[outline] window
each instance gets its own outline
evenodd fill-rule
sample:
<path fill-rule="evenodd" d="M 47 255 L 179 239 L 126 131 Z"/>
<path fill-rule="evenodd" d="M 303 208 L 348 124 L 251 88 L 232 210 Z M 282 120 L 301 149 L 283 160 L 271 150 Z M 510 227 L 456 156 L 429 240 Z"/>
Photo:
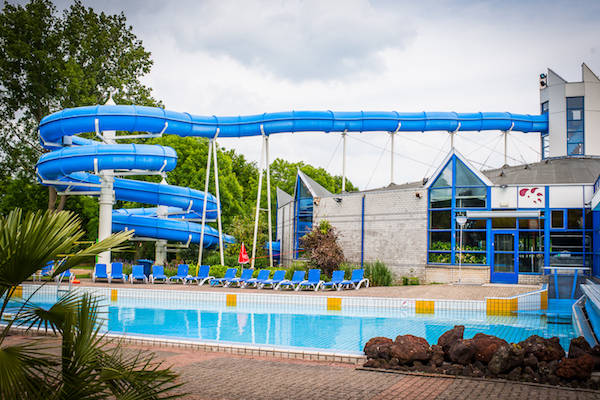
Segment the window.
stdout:
<path fill-rule="evenodd" d="M 564 228 L 564 214 L 563 210 L 552 210 L 551 215 L 551 227 L 554 228 Z"/>
<path fill-rule="evenodd" d="M 583 210 L 581 209 L 571 209 L 567 210 L 567 228 L 570 229 L 582 229 L 583 227 Z"/>
<path fill-rule="evenodd" d="M 584 99 L 583 95 L 578 97 L 567 97 L 567 155 L 584 155 Z"/>
<path fill-rule="evenodd" d="M 456 175 L 455 179 L 456 193 L 456 208 L 485 208 L 486 204 L 487 187 L 483 186 L 483 182 L 470 170 L 467 167 L 464 163 L 457 159 L 456 162 Z"/>
<path fill-rule="evenodd" d="M 451 208 L 452 194 L 452 188 L 444 188 L 442 189 L 430 189 L 430 208 Z"/>

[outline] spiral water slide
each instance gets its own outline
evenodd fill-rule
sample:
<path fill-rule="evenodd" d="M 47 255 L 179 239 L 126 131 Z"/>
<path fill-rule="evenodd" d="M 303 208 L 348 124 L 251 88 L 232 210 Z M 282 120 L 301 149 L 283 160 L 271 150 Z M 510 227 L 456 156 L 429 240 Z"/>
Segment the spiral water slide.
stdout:
<path fill-rule="evenodd" d="M 117 177 L 121 173 L 125 176 L 133 171 L 166 172 L 175 169 L 177 157 L 173 148 L 158 145 L 118 144 L 119 135 L 107 141 L 101 133 L 119 131 L 188 136 L 237 138 L 287 132 L 362 132 L 385 131 L 393 132 L 420 131 L 475 131 L 492 130 L 530 132 L 546 132 L 548 128 L 547 115 L 529 115 L 504 112 L 476 113 L 432 112 L 405 113 L 391 112 L 365 112 L 295 111 L 244 116 L 198 116 L 156 108 L 131 105 L 100 105 L 67 109 L 46 116 L 40 123 L 39 132 L 42 145 L 52 151 L 42 156 L 36 166 L 41 183 L 54 186 L 60 191 L 77 191 L 99 196 L 103 171 L 113 171 Z M 197 221 L 203 210 L 205 193 L 187 188 L 114 177 L 115 199 L 162 206 L 155 208 L 112 211 L 112 230 L 135 229 L 135 235 L 164 240 L 200 243 L 201 225 L 187 220 Z M 203 246 L 208 247 L 218 244 L 218 231 L 206 225 Z M 207 218 L 212 221 L 216 218 L 217 199 L 206 193 Z M 90 140 L 76 136 L 83 133 L 94 133 L 104 142 Z M 225 235 L 225 242 L 232 242 L 233 238 Z"/>

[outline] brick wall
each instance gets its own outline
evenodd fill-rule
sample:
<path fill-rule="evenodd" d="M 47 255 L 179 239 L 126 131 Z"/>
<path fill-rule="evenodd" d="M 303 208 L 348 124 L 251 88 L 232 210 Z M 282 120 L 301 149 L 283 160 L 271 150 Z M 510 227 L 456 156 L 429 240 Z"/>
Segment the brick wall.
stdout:
<path fill-rule="evenodd" d="M 386 264 L 398 279 L 403 276 L 417 276 L 424 280 L 427 249 L 427 198 L 425 190 L 401 189 L 396 190 L 356 193 L 318 199 L 314 211 L 314 223 L 318 224 L 321 219 L 328 219 L 340 234 L 340 244 L 348 261 L 359 264 L 361 259 L 361 219 L 362 197 L 365 196 L 364 245 L 364 262 L 380 260 Z M 419 193 L 420 197 L 415 196 Z"/>

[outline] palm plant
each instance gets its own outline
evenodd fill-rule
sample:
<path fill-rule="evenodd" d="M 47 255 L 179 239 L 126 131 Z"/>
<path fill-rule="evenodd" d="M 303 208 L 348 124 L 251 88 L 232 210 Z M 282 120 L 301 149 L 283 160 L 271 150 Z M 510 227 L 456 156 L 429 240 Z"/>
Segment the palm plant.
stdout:
<path fill-rule="evenodd" d="M 37 306 L 27 299 L 22 301 L 13 319 L 5 326 L 0 334 L 0 399 L 101 399 L 109 397 L 120 399 L 153 399 L 178 397 L 170 393 L 180 384 L 175 383 L 177 376 L 174 372 L 155 361 L 154 355 L 143 355 L 139 352 L 128 356 L 118 344 L 113 346 L 100 332 L 99 316 L 101 311 L 98 299 L 88 294 L 80 295 L 72 291 L 48 309 Z M 123 232 L 115 234 L 86 248 L 76 251 L 77 242 L 84 234 L 79 219 L 71 212 L 36 212 L 24 214 L 17 209 L 0 218 L 0 297 L 4 296 L 0 310 L 0 320 L 17 287 L 37 270 L 39 266 L 58 258 L 60 254 L 66 254 L 59 263 L 52 277 L 60 274 L 84 260 L 108 250 L 123 250 L 123 245 L 131 236 L 133 232 Z M 6 345 L 5 340 L 14 322 L 30 329 L 51 329 L 61 336 L 60 355 L 48 344 L 28 344 Z"/>

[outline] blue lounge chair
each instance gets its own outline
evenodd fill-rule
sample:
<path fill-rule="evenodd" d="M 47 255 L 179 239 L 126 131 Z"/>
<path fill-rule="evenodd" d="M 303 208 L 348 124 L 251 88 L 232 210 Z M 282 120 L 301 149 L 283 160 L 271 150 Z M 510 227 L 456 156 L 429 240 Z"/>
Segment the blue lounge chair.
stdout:
<path fill-rule="evenodd" d="M 356 269 L 352 271 L 351 279 L 340 282 L 337 290 L 341 290 L 345 288 L 348 289 L 352 288 L 358 290 L 363 283 L 365 288 L 368 288 L 369 284 L 369 280 L 366 278 L 364 278 L 364 269 Z"/>
<path fill-rule="evenodd" d="M 331 281 L 321 283 L 321 287 L 323 290 L 330 287 L 335 290 L 344 279 L 345 271 L 341 270 L 335 270 L 337 271 L 333 271 Z"/>
<path fill-rule="evenodd" d="M 321 273 L 320 269 L 310 269 L 308 273 L 308 277 L 297 285 L 295 289 L 297 291 L 307 288 L 317 291 L 323 282 L 320 278 Z"/>
<path fill-rule="evenodd" d="M 247 288 L 250 287 L 257 287 L 260 283 L 269 279 L 270 273 L 271 271 L 267 269 L 262 269 L 264 270 L 259 270 L 258 275 L 256 278 L 251 278 L 247 280 L 243 283 L 243 287 Z"/>
<path fill-rule="evenodd" d="M 123 274 L 123 264 L 119 262 L 113 262 L 111 266 L 111 272 L 109 277 L 108 278 L 108 283 L 111 283 L 113 279 L 114 280 L 120 280 L 124 283 L 126 283 L 128 277 L 127 274 Z"/>
<path fill-rule="evenodd" d="M 244 269 L 242 272 L 240 277 L 235 277 L 231 279 L 228 280 L 225 285 L 226 287 L 230 287 L 235 284 L 239 287 L 242 287 L 245 282 L 249 279 L 251 279 L 254 271 L 254 269 Z"/>
<path fill-rule="evenodd" d="M 189 276 L 185 279 L 184 283 L 193 281 L 197 282 L 199 286 L 203 285 L 203 284 L 212 279 L 216 279 L 212 276 L 210 276 L 210 266 L 208 265 L 201 265 L 198 271 L 198 275 L 194 277 L 190 276 Z"/>
<path fill-rule="evenodd" d="M 132 268 L 132 272 L 129 277 L 131 285 L 132 284 L 137 280 L 141 280 L 144 282 L 142 283 L 147 283 L 148 279 L 144 273 L 144 266 L 142 265 L 133 265 Z"/>
<path fill-rule="evenodd" d="M 154 284 L 156 280 L 161 280 L 166 283 L 167 277 L 164 273 L 164 267 L 159 265 L 154 265 L 152 268 L 152 274 L 150 274 L 149 279 L 152 284 Z"/>
<path fill-rule="evenodd" d="M 261 289 L 265 287 L 265 286 L 269 286 L 274 289 L 277 285 L 285 280 L 285 275 L 286 271 L 284 270 L 278 270 L 274 272 L 273 277 L 272 279 L 267 279 L 258 282 L 258 288 Z"/>
<path fill-rule="evenodd" d="M 176 281 L 180 281 L 185 284 L 185 279 L 190 276 L 189 273 L 189 268 L 188 264 L 179 264 L 178 267 L 177 274 L 173 276 L 168 277 L 167 279 L 167 283 L 171 283 L 171 282 L 174 278 Z"/>
<path fill-rule="evenodd" d="M 57 283 L 62 281 L 66 279 L 68 282 L 72 282 L 75 278 L 75 275 L 70 272 L 70 269 L 67 270 L 60 274 L 55 277 L 55 280 Z"/>
<path fill-rule="evenodd" d="M 108 276 L 106 266 L 106 264 L 101 263 L 97 263 L 99 264 L 96 264 L 91 278 L 93 283 L 94 282 L 98 279 L 106 279 L 108 282 Z"/>
<path fill-rule="evenodd" d="M 220 286 L 218 285 L 224 286 L 226 285 L 228 281 L 234 278 L 237 272 L 237 268 L 228 268 L 223 278 L 215 278 L 210 280 L 210 285 L 213 286 Z"/>
<path fill-rule="evenodd" d="M 290 287 L 295 290 L 298 285 L 302 282 L 304 281 L 305 273 L 305 271 L 294 271 L 294 273 L 291 280 L 284 280 L 279 283 L 275 288 L 275 290 L 279 290 L 283 287 Z"/>
<path fill-rule="evenodd" d="M 42 267 L 40 272 L 37 273 L 32 276 L 33 281 L 35 281 L 37 277 L 40 282 L 41 278 L 51 276 L 54 266 L 54 261 L 49 261 Z"/>

